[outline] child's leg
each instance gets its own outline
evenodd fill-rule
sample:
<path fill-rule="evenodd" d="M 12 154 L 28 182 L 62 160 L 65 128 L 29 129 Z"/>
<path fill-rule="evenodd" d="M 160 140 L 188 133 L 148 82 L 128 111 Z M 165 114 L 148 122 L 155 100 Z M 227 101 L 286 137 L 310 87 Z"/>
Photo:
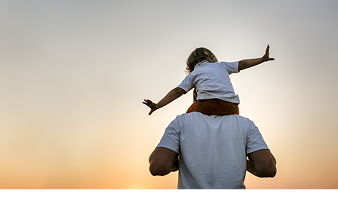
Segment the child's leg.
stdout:
<path fill-rule="evenodd" d="M 193 103 L 188 109 L 186 113 L 195 112 L 200 112 L 207 115 L 227 115 L 238 114 L 239 116 L 239 111 L 238 104 L 217 99 L 212 99 L 208 100 L 198 100 Z"/>
<path fill-rule="evenodd" d="M 186 113 L 197 112 L 199 112 L 205 114 L 209 114 L 210 112 L 203 104 L 200 100 L 195 100 L 197 101 L 194 101 L 190 107 L 188 109 Z"/>
<path fill-rule="evenodd" d="M 200 104 L 199 106 L 198 101 L 194 101 L 191 106 L 190 106 L 186 112 L 187 113 L 196 112 L 200 112 L 205 114 L 206 112 L 206 110 L 205 112 L 201 106 L 200 108 Z"/>
<path fill-rule="evenodd" d="M 228 101 L 219 100 L 220 104 L 219 107 L 220 114 L 223 115 L 223 114 L 226 115 L 236 114 L 239 115 L 239 108 L 237 103 L 227 102 Z"/>

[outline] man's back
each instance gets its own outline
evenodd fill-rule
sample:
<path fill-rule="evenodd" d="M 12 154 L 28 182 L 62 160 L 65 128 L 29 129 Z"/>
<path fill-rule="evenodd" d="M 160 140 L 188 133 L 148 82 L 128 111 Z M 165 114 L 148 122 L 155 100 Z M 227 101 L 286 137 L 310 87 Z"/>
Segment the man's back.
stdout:
<path fill-rule="evenodd" d="M 261 135 L 258 129 L 252 121 L 239 115 L 221 116 L 209 116 L 194 112 L 195 113 L 184 114 L 179 116 L 168 126 L 162 139 L 157 148 L 162 147 L 167 148 L 179 154 L 179 177 L 178 188 L 205 188 L 209 189 L 214 188 L 220 188 L 222 189 L 229 188 L 233 189 L 238 188 L 245 188 L 244 181 L 246 170 L 246 160 L 247 154 L 259 150 L 268 148 Z"/>

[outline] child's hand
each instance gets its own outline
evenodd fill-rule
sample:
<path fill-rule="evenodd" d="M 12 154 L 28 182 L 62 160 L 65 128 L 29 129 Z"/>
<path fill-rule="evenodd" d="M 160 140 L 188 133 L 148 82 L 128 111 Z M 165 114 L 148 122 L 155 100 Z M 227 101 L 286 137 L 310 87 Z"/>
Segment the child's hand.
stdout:
<path fill-rule="evenodd" d="M 151 110 L 149 113 L 150 116 L 154 111 L 158 109 L 156 104 L 152 102 L 152 101 L 148 99 L 144 99 L 144 103 L 143 101 L 142 103 L 148 106 Z"/>
<path fill-rule="evenodd" d="M 270 58 L 269 55 L 269 44 L 266 49 L 265 55 L 263 57 L 263 62 L 267 61 L 274 60 L 274 58 Z"/>

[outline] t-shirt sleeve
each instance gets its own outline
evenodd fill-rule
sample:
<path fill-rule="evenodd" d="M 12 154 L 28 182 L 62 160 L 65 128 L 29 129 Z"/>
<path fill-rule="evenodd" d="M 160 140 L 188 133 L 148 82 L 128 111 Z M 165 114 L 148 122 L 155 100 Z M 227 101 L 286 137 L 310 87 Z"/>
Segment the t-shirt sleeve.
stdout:
<path fill-rule="evenodd" d="M 251 127 L 248 133 L 247 150 L 247 154 L 252 153 L 252 152 L 264 149 L 269 149 L 262 136 L 257 126 L 251 121 Z"/>
<path fill-rule="evenodd" d="M 223 66 L 222 67 L 226 68 L 227 72 L 230 74 L 234 73 L 238 73 L 238 66 L 239 62 L 237 61 L 235 62 L 221 62 L 219 63 Z"/>
<path fill-rule="evenodd" d="M 187 92 L 191 90 L 193 87 L 194 89 L 194 79 L 192 73 L 190 73 L 190 75 L 189 73 L 178 87 L 181 88 Z"/>
<path fill-rule="evenodd" d="M 174 151 L 179 154 L 180 139 L 180 135 L 181 127 L 178 117 L 176 117 L 176 119 L 172 121 L 166 129 L 163 136 L 162 137 L 159 144 L 158 143 L 157 147 L 164 147 Z"/>

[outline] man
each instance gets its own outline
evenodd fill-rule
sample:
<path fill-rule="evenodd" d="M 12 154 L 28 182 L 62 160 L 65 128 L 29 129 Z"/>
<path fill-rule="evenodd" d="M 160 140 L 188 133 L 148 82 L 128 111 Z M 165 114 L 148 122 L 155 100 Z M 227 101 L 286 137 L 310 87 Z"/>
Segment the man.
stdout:
<path fill-rule="evenodd" d="M 276 173 L 276 160 L 269 150 L 258 129 L 252 121 L 239 115 L 219 116 L 213 115 L 209 116 L 196 112 L 185 114 L 177 116 L 166 129 L 164 134 L 160 142 L 150 156 L 149 161 L 150 165 L 149 169 L 151 174 L 155 176 L 159 175 L 163 176 L 179 169 L 178 188 L 205 189 L 211 189 L 215 188 L 224 189 L 245 189 L 244 181 L 246 170 L 258 177 L 274 177 Z"/>

